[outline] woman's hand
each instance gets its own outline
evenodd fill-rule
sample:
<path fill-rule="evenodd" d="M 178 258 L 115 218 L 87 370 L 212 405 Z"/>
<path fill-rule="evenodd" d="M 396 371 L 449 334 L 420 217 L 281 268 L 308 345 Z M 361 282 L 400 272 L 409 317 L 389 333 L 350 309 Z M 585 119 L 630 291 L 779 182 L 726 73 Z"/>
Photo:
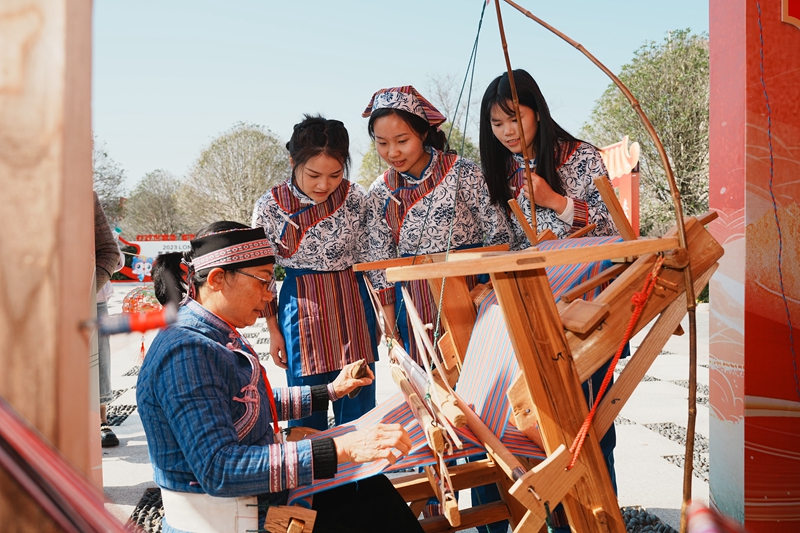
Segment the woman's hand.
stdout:
<path fill-rule="evenodd" d="M 534 172 L 531 172 L 531 179 L 533 190 L 534 201 L 536 205 L 554 210 L 559 215 L 563 213 L 567 206 L 567 201 L 566 197 L 554 192 L 548 183 L 544 179 Z M 523 195 L 530 200 L 530 195 L 527 189 L 527 181 L 522 188 Z"/>
<path fill-rule="evenodd" d="M 287 370 L 288 368 L 288 362 L 287 358 L 284 338 L 277 324 L 277 317 L 271 316 L 267 318 L 270 337 L 270 355 L 275 365 L 282 369 Z"/>
<path fill-rule="evenodd" d="M 399 424 L 379 424 L 369 429 L 354 431 L 333 439 L 337 450 L 337 459 L 339 463 L 346 462 L 363 463 L 385 458 L 390 464 L 394 464 L 398 459 L 409 452 L 411 448 L 411 440 L 404 428 Z M 396 455 L 393 450 L 400 451 L 400 456 Z"/>
<path fill-rule="evenodd" d="M 340 373 L 332 383 L 335 391 L 338 398 L 341 398 L 356 388 L 370 385 L 374 379 L 374 375 L 368 365 L 364 362 L 357 361 L 349 364 L 343 367 Z M 357 365 L 364 364 L 366 368 L 366 376 L 362 378 L 354 378 Z"/>

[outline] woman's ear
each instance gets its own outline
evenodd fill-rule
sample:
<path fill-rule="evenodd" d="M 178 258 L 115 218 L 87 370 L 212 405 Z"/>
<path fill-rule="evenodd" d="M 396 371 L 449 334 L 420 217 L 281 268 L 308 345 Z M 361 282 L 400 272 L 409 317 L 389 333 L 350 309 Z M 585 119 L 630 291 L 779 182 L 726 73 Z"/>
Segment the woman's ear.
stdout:
<path fill-rule="evenodd" d="M 207 277 L 206 284 L 212 291 L 217 291 L 222 290 L 226 280 L 226 272 L 221 268 L 213 268 L 209 273 Z"/>
<path fill-rule="evenodd" d="M 289 160 L 291 168 L 292 167 L 296 166 L 295 165 L 293 158 L 290 156 L 289 155 Z"/>

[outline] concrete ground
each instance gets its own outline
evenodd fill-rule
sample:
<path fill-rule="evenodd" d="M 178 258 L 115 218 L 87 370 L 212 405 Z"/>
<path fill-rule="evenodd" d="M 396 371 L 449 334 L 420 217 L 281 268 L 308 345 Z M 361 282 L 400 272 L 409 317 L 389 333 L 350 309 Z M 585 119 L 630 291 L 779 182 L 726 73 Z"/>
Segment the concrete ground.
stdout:
<path fill-rule="evenodd" d="M 678 530 L 682 492 L 683 469 L 672 462 L 676 456 L 682 461 L 684 446 L 664 436 L 666 427 L 675 433 L 686 427 L 688 390 L 682 381 L 688 380 L 688 334 L 680 337 L 673 336 L 623 409 L 616 425 L 617 445 L 615 456 L 620 506 L 641 506 Z M 127 520 L 147 488 L 155 486 L 147 452 L 147 443 L 138 413 L 135 409 L 120 425 L 113 428 L 120 441 L 119 447 L 103 449 L 103 472 L 106 507 L 122 521 Z M 150 333 L 144 336 L 136 334 L 114 336 L 111 340 L 112 356 L 112 388 L 120 394 L 110 405 L 110 413 L 136 405 L 135 392 L 137 375 L 127 375 L 138 366 L 142 341 L 148 346 L 155 333 Z M 698 334 L 698 396 L 707 398 L 708 374 L 708 306 L 702 303 L 697 310 Z M 695 463 L 705 464 L 705 473 L 696 471 L 693 482 L 693 497 L 708 502 L 708 456 L 706 452 L 696 453 Z M 389 376 L 385 356 L 377 365 L 377 402 L 387 399 L 396 393 L 396 386 Z M 242 331 L 260 354 L 268 352 L 268 336 L 265 323 L 261 322 Z M 709 420 L 707 402 L 698 404 L 697 442 L 707 441 Z M 114 295 L 109 302 L 109 311 L 113 314 L 121 311 L 122 299 L 137 284 L 116 284 Z M 285 373 L 268 362 L 266 367 L 272 386 L 286 386 Z M 469 491 L 462 491 L 459 500 L 462 507 L 469 506 Z M 631 341 L 634 351 L 644 337 L 646 329 Z M 682 326 L 688 331 L 687 319 Z"/>

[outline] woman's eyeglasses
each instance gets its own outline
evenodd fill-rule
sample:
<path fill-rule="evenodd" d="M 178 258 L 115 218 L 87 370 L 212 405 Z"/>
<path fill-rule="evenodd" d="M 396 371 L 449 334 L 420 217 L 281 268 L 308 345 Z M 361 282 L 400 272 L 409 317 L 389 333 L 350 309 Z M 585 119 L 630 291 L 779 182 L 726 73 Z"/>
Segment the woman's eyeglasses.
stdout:
<path fill-rule="evenodd" d="M 260 281 L 265 289 L 269 289 L 271 284 L 274 278 L 271 274 L 267 279 L 257 276 L 248 273 L 237 269 L 238 270 L 233 270 L 233 272 L 247 276 Z"/>

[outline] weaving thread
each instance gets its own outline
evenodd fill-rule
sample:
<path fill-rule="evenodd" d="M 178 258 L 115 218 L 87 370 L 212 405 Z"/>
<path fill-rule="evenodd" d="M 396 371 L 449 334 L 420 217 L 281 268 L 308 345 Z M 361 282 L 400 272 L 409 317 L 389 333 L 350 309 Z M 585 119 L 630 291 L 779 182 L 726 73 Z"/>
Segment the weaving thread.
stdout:
<path fill-rule="evenodd" d="M 648 275 L 641 291 L 636 293 L 630 298 L 635 307 L 621 343 L 614 356 L 595 399 L 592 407 L 569 450 L 573 455 L 567 470 L 573 468 L 580 454 L 584 442 L 600 402 L 609 384 L 621 355 L 644 308 L 658 281 L 658 274 L 664 262 L 663 256 L 659 256 L 656 261 L 652 270 Z"/>
<path fill-rule="evenodd" d="M 800 380 L 798 376 L 796 357 L 793 336 L 793 326 L 784 286 L 782 266 L 783 252 L 782 230 L 778 216 L 777 202 L 773 190 L 774 168 L 774 160 L 771 125 L 771 109 L 764 76 L 764 43 L 760 1 L 757 1 L 760 48 L 760 79 L 763 91 L 767 113 L 767 129 L 770 167 L 769 191 L 772 203 L 774 217 L 778 234 L 778 270 L 781 294 L 789 328 L 789 334 L 790 348 L 797 396 L 800 400 Z"/>

